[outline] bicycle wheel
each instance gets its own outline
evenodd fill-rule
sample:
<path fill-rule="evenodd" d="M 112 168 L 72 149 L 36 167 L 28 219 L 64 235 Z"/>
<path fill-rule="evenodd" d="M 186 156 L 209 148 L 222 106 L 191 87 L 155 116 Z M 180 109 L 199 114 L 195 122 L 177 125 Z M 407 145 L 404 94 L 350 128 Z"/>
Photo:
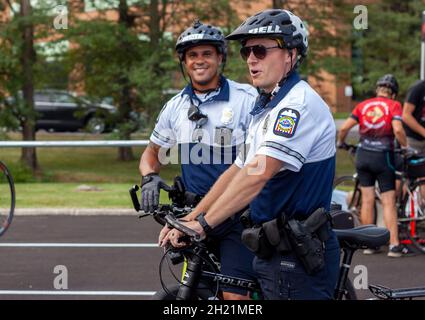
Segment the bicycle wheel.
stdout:
<path fill-rule="evenodd" d="M 420 180 L 415 183 L 403 199 L 402 208 L 401 212 L 399 213 L 398 220 L 401 231 L 404 230 L 412 244 L 421 252 L 425 254 L 425 180 Z"/>
<path fill-rule="evenodd" d="M 0 236 L 3 235 L 10 225 L 12 221 L 14 212 L 15 204 L 15 191 L 13 179 L 5 164 L 0 161 Z"/>
<path fill-rule="evenodd" d="M 352 283 L 350 279 L 348 277 L 345 284 L 345 292 L 343 296 L 343 300 L 358 300 L 356 292 Z"/>
<path fill-rule="evenodd" d="M 361 199 L 361 191 L 356 174 L 351 176 L 343 176 L 336 179 L 334 183 L 333 190 L 333 196 L 332 201 L 337 203 L 342 206 L 342 210 L 346 210 L 352 213 L 354 218 L 354 222 L 355 226 L 361 225 L 360 219 Z M 375 199 L 373 217 L 373 224 L 377 224 L 378 213 L 376 201 L 380 199 L 376 188 L 375 195 Z"/>
<path fill-rule="evenodd" d="M 355 176 L 343 176 L 336 179 L 334 183 L 332 201 L 337 203 L 341 205 L 343 210 L 351 212 L 355 220 L 354 223 L 357 227 L 360 223 L 360 218 L 361 196 L 360 190 L 357 186 L 358 182 Z"/>

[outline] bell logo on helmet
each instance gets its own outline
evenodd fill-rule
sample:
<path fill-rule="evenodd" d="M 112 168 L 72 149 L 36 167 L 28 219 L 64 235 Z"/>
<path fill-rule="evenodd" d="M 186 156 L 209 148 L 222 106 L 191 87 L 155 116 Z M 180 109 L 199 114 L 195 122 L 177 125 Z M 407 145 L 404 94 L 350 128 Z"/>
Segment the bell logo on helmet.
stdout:
<path fill-rule="evenodd" d="M 204 35 L 202 34 L 191 34 L 193 35 L 188 35 L 182 38 L 184 39 L 180 40 L 183 42 L 195 40 L 199 40 L 203 39 Z"/>
<path fill-rule="evenodd" d="M 276 25 L 272 26 L 267 26 L 251 29 L 247 32 L 254 34 L 258 34 L 273 33 L 282 33 L 282 31 L 279 25 Z"/>

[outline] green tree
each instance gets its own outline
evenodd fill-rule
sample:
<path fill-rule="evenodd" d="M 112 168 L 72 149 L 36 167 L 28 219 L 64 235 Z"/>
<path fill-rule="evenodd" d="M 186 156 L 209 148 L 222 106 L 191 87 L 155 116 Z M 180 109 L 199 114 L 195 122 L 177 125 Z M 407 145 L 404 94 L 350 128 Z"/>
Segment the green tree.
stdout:
<path fill-rule="evenodd" d="M 179 1 L 163 0 L 140 1 L 120 0 L 96 1 L 90 0 L 91 5 L 100 13 L 95 19 L 87 20 L 72 19 L 72 27 L 63 33 L 64 37 L 74 44 L 73 48 L 69 53 L 68 61 L 70 65 L 83 64 L 82 78 L 85 84 L 85 91 L 90 95 L 99 97 L 112 96 L 119 104 L 118 123 L 118 138 L 127 140 L 135 129 L 131 120 L 132 111 L 143 113 L 152 125 L 162 106 L 168 97 L 165 92 L 168 89 L 185 85 L 179 75 L 178 61 L 174 51 L 175 42 L 179 34 L 197 18 L 209 23 L 215 23 L 225 30 L 231 30 L 240 22 L 233 8 L 227 0 L 217 0 L 213 6 L 209 3 L 190 0 Z M 237 78 L 246 73 L 243 63 L 230 63 L 229 73 Z M 130 148 L 120 148 L 119 158 L 123 160 L 133 159 Z M 114 11 L 118 14 L 118 21 L 106 20 L 106 14 Z M 246 0 L 237 0 L 244 3 L 251 2 Z"/>
<path fill-rule="evenodd" d="M 399 97 L 404 97 L 409 86 L 419 78 L 420 52 L 421 13 L 424 8 L 424 2 L 420 0 L 387 0 L 368 5 L 368 29 L 355 31 L 353 43 L 355 70 L 353 76 L 353 84 L 358 98 L 373 94 L 373 89 L 378 78 L 387 73 L 393 73 L 397 78 L 400 85 Z"/>
<path fill-rule="evenodd" d="M 133 116 L 134 111 L 150 115 L 155 106 L 162 103 L 164 99 L 163 90 L 170 86 L 169 61 L 172 60 L 169 40 L 164 35 L 164 30 L 161 24 L 165 9 L 159 5 L 158 1 L 131 1 L 121 0 L 112 1 L 92 2 L 93 7 L 97 9 L 99 14 L 96 19 L 84 20 L 73 19 L 72 27 L 65 31 L 64 36 L 75 46 L 69 53 L 68 62 L 72 65 L 83 64 L 82 79 L 86 93 L 92 96 L 99 97 L 112 96 L 119 107 L 116 120 L 117 128 L 117 138 L 123 140 L 130 140 L 130 134 L 138 128 Z M 120 148 L 118 156 L 120 160 L 130 160 L 134 158 L 130 148 Z M 113 11 L 118 14 L 118 21 L 106 20 L 106 13 Z M 163 5 L 167 5 L 167 1 L 162 1 Z"/>
<path fill-rule="evenodd" d="M 0 121 L 2 125 L 11 128 L 20 128 L 22 131 L 22 138 L 26 141 L 34 141 L 36 137 L 35 134 L 35 121 L 37 115 L 34 110 L 34 92 L 35 84 L 40 75 L 40 69 L 37 65 L 39 61 L 43 61 L 43 57 L 38 57 L 35 48 L 36 38 L 45 36 L 49 19 L 47 12 L 43 6 L 39 7 L 33 8 L 29 0 L 13 1 L 8 0 L 1 3 L 1 10 L 4 17 L 10 16 L 10 20 L 4 20 L 0 27 L 0 86 L 2 93 L 2 97 L 3 103 L 6 96 L 14 96 L 15 104 L 0 109 Z M 33 172 L 39 171 L 39 167 L 35 148 L 22 148 L 21 159 Z M 36 25 L 39 29 L 36 36 L 35 31 Z"/>

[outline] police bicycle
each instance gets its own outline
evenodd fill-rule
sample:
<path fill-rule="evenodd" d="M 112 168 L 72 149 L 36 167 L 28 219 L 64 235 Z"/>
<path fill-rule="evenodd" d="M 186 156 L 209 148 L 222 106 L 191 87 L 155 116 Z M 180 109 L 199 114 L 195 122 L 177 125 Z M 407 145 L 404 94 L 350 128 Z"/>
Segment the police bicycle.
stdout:
<path fill-rule="evenodd" d="M 397 177 L 400 181 L 400 186 L 396 194 L 396 202 L 398 225 L 400 235 L 405 237 L 400 243 L 409 245 L 411 244 L 420 252 L 425 253 L 425 157 L 421 157 L 409 151 L 402 149 L 396 149 L 394 154 L 398 155 L 399 170 L 394 169 Z M 357 173 L 349 176 L 343 176 L 336 179 L 334 183 L 334 192 L 345 192 L 345 204 L 358 222 L 360 213 L 361 201 L 361 192 Z M 348 151 L 353 157 L 358 147 L 354 145 L 346 144 L 344 149 Z M 375 199 L 380 202 L 380 197 L 379 186 L 375 187 Z M 376 201 L 375 203 L 375 223 L 377 218 Z"/>
<path fill-rule="evenodd" d="M 15 191 L 14 182 L 12 176 L 10 172 L 4 163 L 0 161 L 0 236 L 4 234 L 10 225 L 12 221 L 14 213 L 15 205 Z"/>
<path fill-rule="evenodd" d="M 220 272 L 220 265 L 219 261 L 208 245 L 208 239 L 202 241 L 197 233 L 183 225 L 179 220 L 191 211 L 190 207 L 181 208 L 172 204 L 170 205 L 161 205 L 154 212 L 141 214 L 140 218 L 151 216 L 162 225 L 166 224 L 186 234 L 184 241 L 190 243 L 187 247 L 179 248 L 167 247 L 160 263 L 160 280 L 163 289 L 154 295 L 153 299 L 158 300 L 219 300 L 223 298 L 221 288 L 224 285 L 246 290 L 250 293 L 252 299 L 262 299 L 260 284 L 255 281 L 225 275 Z M 338 283 L 335 292 L 335 299 L 342 300 L 356 300 L 357 296 L 354 288 L 348 276 L 353 255 L 358 248 L 372 248 L 382 245 L 388 241 L 389 234 L 386 229 L 373 226 L 367 226 L 346 230 L 336 230 L 343 255 Z M 162 278 L 162 266 L 164 261 L 176 265 L 183 264 L 181 279 L 175 277 L 178 283 L 167 287 Z M 139 188 L 136 184 L 129 190 L 135 211 L 140 211 L 140 205 L 137 194 Z M 336 220 L 341 221 L 348 218 L 350 224 L 350 214 L 346 212 L 336 211 Z M 171 194 L 170 198 L 175 198 L 175 187 L 167 187 L 166 189 Z M 338 222 L 340 224 L 347 228 L 347 224 Z"/>

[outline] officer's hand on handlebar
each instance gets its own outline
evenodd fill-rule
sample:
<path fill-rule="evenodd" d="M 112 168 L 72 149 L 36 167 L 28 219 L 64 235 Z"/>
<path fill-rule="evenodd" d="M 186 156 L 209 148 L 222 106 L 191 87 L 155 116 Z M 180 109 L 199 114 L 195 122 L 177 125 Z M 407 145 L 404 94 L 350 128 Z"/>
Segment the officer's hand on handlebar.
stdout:
<path fill-rule="evenodd" d="M 178 248 L 184 247 L 188 245 L 189 243 L 185 241 L 182 241 L 183 238 L 185 238 L 185 234 L 182 232 L 176 229 L 171 229 L 166 235 L 163 239 L 160 245 L 162 247 L 166 247 L 169 242 L 173 247 Z"/>
<path fill-rule="evenodd" d="M 158 245 L 162 247 L 163 247 L 167 244 L 168 240 L 168 237 L 169 233 L 172 229 L 166 225 L 162 228 L 162 229 L 159 234 L 158 241 Z"/>
<path fill-rule="evenodd" d="M 182 223 L 186 228 L 190 229 L 199 235 L 200 239 L 202 240 L 206 238 L 206 234 L 205 234 L 204 230 L 198 221 L 194 220 L 190 221 L 182 222 Z M 173 232 L 170 236 L 169 240 L 172 245 L 177 248 L 187 245 L 187 243 L 181 241 L 182 236 L 186 235 L 181 231 L 175 230 L 177 232 Z"/>
<path fill-rule="evenodd" d="M 152 212 L 158 207 L 159 203 L 160 190 L 161 188 L 167 191 L 171 190 L 164 181 L 160 177 L 157 173 L 152 173 L 142 177 L 141 188 L 141 210 L 148 212 Z"/>

